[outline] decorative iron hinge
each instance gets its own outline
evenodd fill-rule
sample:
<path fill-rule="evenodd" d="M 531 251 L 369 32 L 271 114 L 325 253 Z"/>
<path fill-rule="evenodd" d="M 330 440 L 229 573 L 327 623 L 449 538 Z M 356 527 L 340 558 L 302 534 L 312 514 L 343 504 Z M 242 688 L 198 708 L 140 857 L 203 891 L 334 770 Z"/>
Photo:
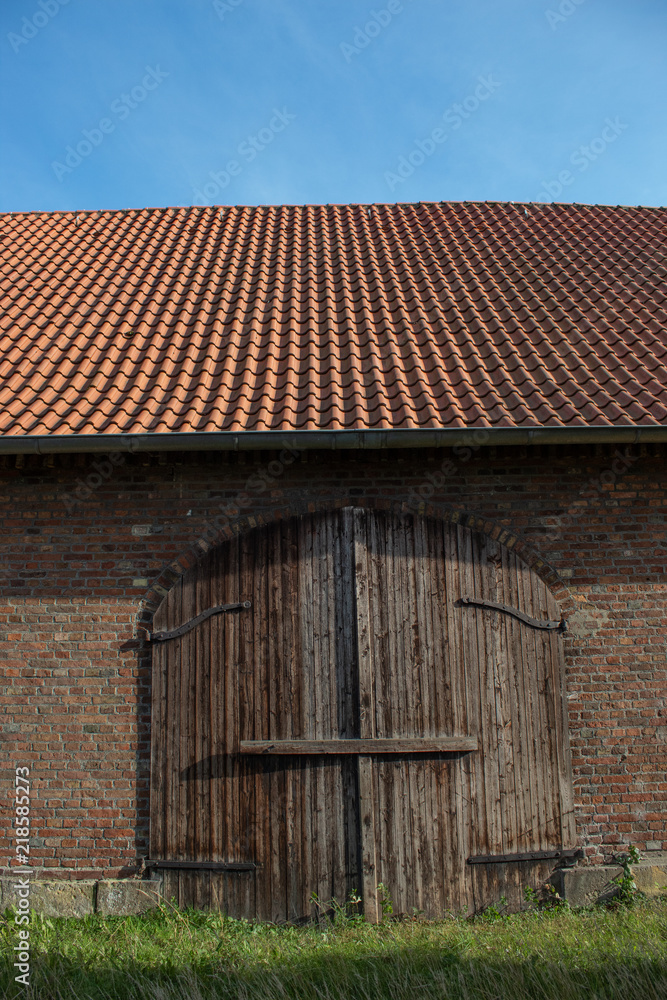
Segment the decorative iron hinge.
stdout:
<path fill-rule="evenodd" d="M 209 609 L 175 629 L 167 631 L 154 632 L 152 633 L 147 632 L 147 641 L 152 642 L 163 642 L 183 635 L 190 631 L 203 621 L 216 614 L 237 610 L 247 609 L 251 607 L 250 601 L 220 605 Z"/>
<path fill-rule="evenodd" d="M 560 621 L 546 620 L 538 620 L 517 609 L 507 605 L 481 599 L 465 597 L 461 597 L 457 603 L 462 606 L 474 606 L 498 611 L 509 615 L 519 620 L 533 628 L 552 631 L 563 632 L 567 630 L 567 623 L 562 617 Z"/>
<path fill-rule="evenodd" d="M 523 862 L 553 859 L 561 859 L 570 865 L 584 856 L 582 849 L 557 849 L 553 850 L 547 850 L 507 854 L 474 856 L 467 859 L 467 864 L 498 864 L 512 862 Z"/>

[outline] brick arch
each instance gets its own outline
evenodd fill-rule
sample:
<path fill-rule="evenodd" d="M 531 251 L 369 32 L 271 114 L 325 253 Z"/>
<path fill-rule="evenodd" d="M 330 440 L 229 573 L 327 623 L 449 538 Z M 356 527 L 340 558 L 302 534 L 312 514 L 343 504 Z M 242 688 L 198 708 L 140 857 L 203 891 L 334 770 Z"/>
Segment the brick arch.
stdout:
<path fill-rule="evenodd" d="M 142 601 L 138 624 L 141 629 L 151 623 L 155 612 L 169 591 L 186 571 L 202 558 L 213 548 L 235 537 L 275 520 L 282 520 L 309 513 L 318 513 L 349 506 L 366 507 L 439 519 L 446 522 L 457 523 L 490 537 L 499 544 L 510 550 L 544 581 L 565 614 L 576 611 L 576 605 L 565 583 L 554 568 L 544 560 L 538 552 L 517 534 L 493 520 L 443 503 L 431 502 L 416 505 L 400 499 L 378 498 L 352 498 L 343 497 L 315 504 L 311 501 L 289 502 L 272 508 L 273 517 L 242 515 L 235 521 L 233 529 L 228 526 L 220 529 L 211 529 L 187 550 L 165 567 L 148 589 Z"/>

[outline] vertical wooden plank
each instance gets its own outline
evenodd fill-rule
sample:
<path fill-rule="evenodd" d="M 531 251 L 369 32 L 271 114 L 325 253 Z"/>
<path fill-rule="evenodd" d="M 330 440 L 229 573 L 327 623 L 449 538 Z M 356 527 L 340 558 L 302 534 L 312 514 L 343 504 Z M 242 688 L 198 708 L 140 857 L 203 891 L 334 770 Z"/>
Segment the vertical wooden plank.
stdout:
<path fill-rule="evenodd" d="M 359 732 L 359 685 L 356 594 L 355 589 L 355 551 L 353 511 L 348 507 L 337 514 L 336 529 L 336 558 L 334 564 L 336 587 L 335 616 L 336 638 L 337 710 L 338 734 L 342 738 L 356 738 Z M 358 766 L 356 760 L 342 758 L 340 765 L 340 785 L 342 828 L 338 834 L 343 850 L 341 862 L 345 877 L 341 895 L 345 900 L 351 890 L 362 891 L 360 864 L 360 839 L 358 809 Z"/>
<path fill-rule="evenodd" d="M 394 553 L 398 602 L 398 614 L 394 622 L 394 629 L 399 655 L 392 658 L 392 666 L 395 677 L 395 686 L 399 693 L 398 703 L 403 709 L 396 735 L 417 735 L 418 698 L 419 670 L 417 646 L 414 628 L 414 617 L 411 556 L 414 520 L 411 515 L 401 518 L 394 516 L 389 519 L 390 529 L 389 546 Z M 400 808 L 401 819 L 396 883 L 395 892 L 398 911 L 403 913 L 410 912 L 409 896 L 412 882 L 419 892 L 423 883 L 422 858 L 419 848 L 419 828 L 423 803 L 419 801 L 417 782 L 419 764 L 407 758 L 393 768 L 396 782 L 395 794 Z"/>
<path fill-rule="evenodd" d="M 297 631 L 297 617 L 298 603 L 295 599 L 298 589 L 298 553 L 296 524 L 280 522 L 280 564 L 278 568 L 281 609 L 276 621 L 276 644 L 283 662 L 284 706 L 284 720 L 283 731 L 286 737 L 300 738 L 301 730 L 301 685 L 295 669 L 298 654 Z M 286 914 L 288 920 L 297 920 L 306 914 L 301 883 L 302 862 L 301 803 L 300 793 L 303 779 L 303 768 L 301 762 L 294 762 L 285 771 L 285 846 Z"/>
<path fill-rule="evenodd" d="M 169 698 L 171 705 L 172 724 L 170 728 L 169 741 L 168 807 L 169 813 L 169 857 L 176 859 L 182 858 L 179 821 L 183 808 L 180 797 L 180 747 L 182 736 L 182 721 L 181 708 L 183 701 L 181 663 L 181 642 L 167 643 Z M 175 595 L 176 599 L 169 611 L 167 618 L 170 627 L 182 623 L 183 581 Z M 176 878 L 176 887 L 180 884 Z"/>
<path fill-rule="evenodd" d="M 151 767 L 149 829 L 149 850 L 151 859 L 165 858 L 166 805 L 165 796 L 165 775 L 167 756 L 167 724 L 169 707 L 167 697 L 167 676 L 164 647 L 157 646 L 152 652 L 151 735 Z"/>
<path fill-rule="evenodd" d="M 388 518 L 370 509 L 356 512 L 357 521 L 362 525 L 366 575 L 364 590 L 366 605 L 363 612 L 363 620 L 368 623 L 368 641 L 367 663 L 364 671 L 365 683 L 373 686 L 369 696 L 372 706 L 372 720 L 368 732 L 374 731 L 378 736 L 391 737 L 393 733 L 396 696 L 393 668 L 391 620 L 395 586 L 390 591 L 386 586 L 386 580 L 392 578 L 393 566 L 387 553 Z M 394 828 L 397 821 L 397 805 L 394 799 L 394 762 L 370 757 L 363 765 L 368 770 L 369 794 L 373 796 L 372 808 L 375 842 L 375 867 L 373 884 L 367 888 L 375 900 L 373 912 L 378 914 L 376 892 L 377 883 L 394 886 L 395 851 L 393 841 Z"/>
<path fill-rule="evenodd" d="M 254 738 L 269 739 L 273 736 L 272 729 L 275 720 L 272 716 L 271 701 L 272 670 L 268 660 L 268 622 L 270 610 L 269 589 L 269 544 L 268 529 L 251 531 L 244 540 L 252 563 L 253 580 L 255 594 L 253 622 L 253 642 L 255 705 L 254 730 L 262 735 Z M 275 783 L 276 761 L 260 761 L 255 770 L 255 800 L 253 804 L 253 834 L 256 839 L 258 856 L 262 865 L 256 901 L 261 919 L 275 920 L 278 903 L 274 898 L 275 880 L 275 861 L 272 849 L 273 827 L 271 809 L 272 788 Z"/>
<path fill-rule="evenodd" d="M 495 741 L 495 714 L 493 700 L 493 668 L 489 661 L 491 653 L 488 633 L 483 616 L 462 614 L 462 619 L 467 653 L 466 672 L 469 679 L 469 702 L 475 706 L 480 751 L 475 763 L 475 790 L 476 818 L 472 832 L 476 846 L 475 853 L 498 853 L 498 824 L 496 820 L 498 805 L 498 777 Z M 488 579 L 486 568 L 482 563 L 480 548 L 483 540 L 466 528 L 458 527 L 458 540 L 462 588 L 466 594 L 493 599 L 488 590 Z M 480 898 L 485 898 L 488 891 L 486 874 L 475 867 L 470 875 L 474 906 L 479 909 Z"/>
<path fill-rule="evenodd" d="M 373 638 L 372 680 L 376 685 L 381 677 L 385 700 L 383 716 L 384 736 L 395 737 L 404 734 L 408 725 L 405 677 L 405 632 L 403 614 L 405 565 L 395 533 L 394 520 L 389 516 L 374 511 L 369 513 L 370 530 L 369 545 L 369 560 L 372 634 Z M 383 804 L 376 814 L 377 867 L 376 881 L 380 881 L 390 890 L 397 912 L 405 908 L 405 867 L 406 841 L 411 825 L 409 793 L 405 772 L 406 764 L 403 759 L 381 758 L 375 761 L 378 791 L 378 802 Z M 381 646 L 375 637 L 379 634 L 384 639 Z"/>
<path fill-rule="evenodd" d="M 167 727 L 164 788 L 165 822 L 164 854 L 160 856 L 169 859 L 178 858 L 177 830 L 175 829 L 176 815 L 180 806 L 179 797 L 179 778 L 178 774 L 180 733 L 180 647 L 176 644 L 167 644 L 164 650 L 168 713 L 169 722 Z M 172 602 L 164 607 L 164 613 L 161 617 L 165 627 L 170 628 L 180 623 L 182 580 L 172 591 Z M 165 882 L 165 889 L 170 893 L 167 897 L 170 902 L 173 896 L 178 902 L 178 875 L 171 875 Z"/>
<path fill-rule="evenodd" d="M 456 726 L 451 706 L 443 704 L 446 689 L 447 661 L 447 633 L 443 625 L 442 615 L 446 599 L 442 526 L 430 519 L 422 518 L 418 523 L 418 544 L 416 552 L 415 569 L 417 596 L 417 617 L 423 661 L 423 730 L 427 735 L 456 734 L 465 732 Z M 437 756 L 433 761 L 423 762 L 425 811 L 422 838 L 422 849 L 425 859 L 425 883 L 422 894 L 423 901 L 415 904 L 427 913 L 441 916 L 447 907 L 459 908 L 460 887 L 458 883 L 461 864 L 454 835 L 457 809 L 462 805 L 454 800 L 452 781 L 459 767 L 457 761 Z"/>
<path fill-rule="evenodd" d="M 246 638 L 252 627 L 252 609 L 236 614 L 231 621 L 224 623 L 220 667 L 224 680 L 224 738 L 220 748 L 224 763 L 221 768 L 220 813 L 219 821 L 224 829 L 224 860 L 255 861 L 255 852 L 249 836 L 249 811 L 244 800 L 248 793 L 248 779 L 245 766 L 236 753 L 239 741 L 245 737 L 247 723 L 247 707 L 250 696 L 250 680 L 253 664 L 246 659 L 248 646 Z M 224 544 L 220 551 L 222 597 L 229 602 L 252 600 L 253 592 L 247 561 L 240 549 L 239 540 L 235 539 Z M 220 879 L 220 893 L 228 914 L 247 918 L 254 913 L 254 892 L 257 878 L 253 877 Z"/>
<path fill-rule="evenodd" d="M 354 523 L 355 583 L 357 622 L 357 656 L 359 680 L 359 738 L 376 738 L 374 685 L 373 681 L 371 599 L 368 562 L 368 542 L 364 509 L 354 509 Z M 364 902 L 364 912 L 368 922 L 377 923 L 380 918 L 377 890 L 375 807 L 373 783 L 373 766 L 371 758 L 365 755 L 358 755 L 358 775 L 361 857 L 361 892 Z"/>
<path fill-rule="evenodd" d="M 327 590 L 328 618 L 327 622 L 329 669 L 324 671 L 329 688 L 328 738 L 339 737 L 341 732 L 340 703 L 340 688 L 346 686 L 345 665 L 340 663 L 339 627 L 340 605 L 339 578 L 345 574 L 345 558 L 341 548 L 342 536 L 344 528 L 340 511 L 333 511 L 327 515 Z M 331 895 L 341 903 L 345 900 L 347 880 L 345 876 L 345 847 L 346 817 L 343 796 L 343 758 L 336 758 L 327 766 L 328 790 L 330 801 L 330 836 L 329 853 L 331 860 Z"/>
<path fill-rule="evenodd" d="M 500 619 L 497 614 L 484 611 L 476 615 L 479 630 L 483 637 L 484 655 L 480 662 L 482 680 L 483 708 L 482 714 L 485 763 L 485 782 L 487 794 L 487 819 L 491 844 L 491 853 L 502 853 L 503 837 L 500 772 L 502 764 L 500 738 L 496 707 L 496 662 L 499 645 Z M 478 596 L 495 601 L 498 597 L 495 561 L 497 557 L 497 545 L 485 536 L 477 534 L 474 540 L 477 562 Z"/>
<path fill-rule="evenodd" d="M 520 632 L 522 670 L 524 675 L 524 682 L 526 713 L 526 727 L 528 735 L 528 750 L 530 758 L 531 790 L 531 824 L 530 849 L 545 849 L 548 843 L 545 838 L 546 822 L 546 808 L 544 759 L 544 710 L 540 688 L 540 666 L 536 653 L 535 637 L 531 630 L 523 628 Z M 532 574 L 518 573 L 517 578 L 518 607 L 532 609 Z"/>
<path fill-rule="evenodd" d="M 437 583 L 430 534 L 430 525 L 427 519 L 414 517 L 408 523 L 410 528 L 408 552 L 410 563 L 411 620 L 408 625 L 412 633 L 414 662 L 417 670 L 415 704 L 415 728 L 418 734 L 436 735 L 437 706 L 434 675 L 442 669 L 441 652 L 442 645 L 441 636 L 434 636 L 432 599 Z M 437 798 L 437 774 L 443 767 L 442 759 L 437 760 L 413 759 L 409 764 L 416 787 L 416 797 L 418 812 L 415 823 L 416 847 L 421 863 L 420 881 L 413 886 L 408 879 L 406 906 L 408 914 L 415 908 L 429 913 L 442 912 L 443 874 L 440 862 L 443 852 L 437 804 L 434 811 L 434 792 Z"/>
<path fill-rule="evenodd" d="M 313 571 L 314 550 L 316 546 L 311 518 L 303 517 L 297 524 L 299 539 L 299 627 L 301 657 L 304 663 L 312 659 L 315 642 L 315 630 L 314 621 L 316 596 L 314 586 Z M 317 839 L 317 824 L 314 813 L 317 808 L 317 781 L 315 761 L 307 760 L 302 764 L 303 800 L 303 826 L 302 830 L 303 852 L 303 886 L 304 906 L 311 893 L 319 893 L 320 887 L 317 879 L 318 863 L 313 846 Z M 316 704 L 312 670 L 303 670 L 296 674 L 301 692 L 301 739 L 314 739 L 317 730 L 315 720 Z"/>
<path fill-rule="evenodd" d="M 315 695 L 315 722 L 317 737 L 326 739 L 331 737 L 331 675 L 336 673 L 330 654 L 331 623 L 330 614 L 330 603 L 334 595 L 329 563 L 330 555 L 329 525 L 332 514 L 325 513 L 313 519 L 315 540 L 313 571 L 313 585 L 316 596 L 315 639 L 312 655 L 305 666 L 312 676 L 312 684 Z M 315 814 L 317 830 L 318 890 L 321 897 L 328 900 L 333 897 L 333 874 L 331 847 L 334 804 L 331 799 L 330 764 L 323 758 L 318 758 L 315 770 L 317 795 Z"/>
<path fill-rule="evenodd" d="M 167 733 L 167 750 L 165 764 L 166 775 L 165 780 L 165 821 L 166 825 L 165 842 L 165 859 L 178 859 L 179 853 L 177 819 L 180 806 L 179 795 L 179 774 L 180 716 L 181 693 L 180 688 L 180 646 L 176 643 L 166 645 L 165 653 L 166 665 L 167 700 L 169 708 L 169 723 Z M 164 621 L 168 629 L 180 623 L 182 580 L 172 593 L 173 599 L 165 609 Z M 178 890 L 178 881 L 175 877 L 170 888 L 176 895 Z"/>
<path fill-rule="evenodd" d="M 497 628 L 494 636 L 496 644 L 493 652 L 494 672 L 495 719 L 497 735 L 502 853 L 508 853 L 516 850 L 517 838 L 517 808 L 515 782 L 514 740 L 511 698 L 512 683 L 517 667 L 512 661 L 511 630 L 512 618 L 497 614 Z M 495 577 L 495 601 L 507 603 L 513 599 L 508 594 L 508 579 L 511 574 L 509 567 L 514 568 L 515 559 L 506 549 L 489 539 L 487 543 L 487 558 L 490 576 Z"/>
<path fill-rule="evenodd" d="M 263 633 L 264 684 L 266 693 L 269 738 L 278 739 L 284 738 L 289 726 L 286 676 L 289 675 L 291 664 L 290 652 L 282 647 L 279 641 L 279 632 L 283 614 L 283 598 L 281 585 L 282 541 L 282 522 L 275 522 L 253 534 L 256 538 L 263 537 L 266 542 L 262 555 L 266 580 L 264 619 L 260 626 Z M 267 789 L 266 856 L 269 860 L 271 907 L 271 919 L 279 923 L 288 918 L 287 903 L 286 834 L 287 817 L 286 812 L 286 772 L 290 762 L 286 759 L 276 759 L 267 765 L 268 776 Z"/>
<path fill-rule="evenodd" d="M 194 680 L 194 703 L 192 742 L 187 768 L 190 775 L 188 781 L 193 787 L 194 813 L 189 817 L 190 837 L 189 857 L 193 860 L 210 860 L 210 848 L 211 812 L 210 789 L 211 751 L 210 746 L 211 724 L 211 619 L 192 631 L 195 652 L 193 668 Z M 211 593 L 211 564 L 214 557 L 212 552 L 197 575 L 194 591 L 195 614 L 198 614 L 212 606 Z M 210 873 L 198 872 L 193 875 L 193 905 L 199 909 L 209 909 L 211 904 Z"/>
<path fill-rule="evenodd" d="M 213 860 L 232 861 L 254 860 L 249 853 L 248 845 L 240 842 L 238 789 L 240 782 L 235 752 L 240 738 L 239 709 L 239 693 L 243 683 L 243 666 L 240 661 L 240 646 L 239 637 L 243 619 L 249 618 L 247 610 L 227 616 L 214 616 L 216 622 L 211 634 L 212 665 L 212 708 L 211 753 L 216 763 L 212 787 L 212 808 L 211 815 L 212 837 L 211 851 Z M 214 565 L 215 579 L 212 585 L 211 596 L 215 603 L 232 603 L 251 599 L 242 579 L 237 542 L 229 542 L 217 548 Z M 249 880 L 219 875 L 212 882 L 212 906 L 228 913 L 246 913 L 247 901 L 241 898 Z"/>
<path fill-rule="evenodd" d="M 516 685 L 519 701 L 520 734 L 518 739 L 526 784 L 523 799 L 524 824 L 520 844 L 527 850 L 539 849 L 541 845 L 540 833 L 541 827 L 539 782 L 541 782 L 541 758 L 536 730 L 539 725 L 539 710 L 536 704 L 537 692 L 535 680 L 535 666 L 532 642 L 527 630 L 517 623 L 517 627 L 512 626 L 514 662 L 517 678 Z M 514 606 L 523 609 L 525 600 L 525 575 L 519 572 L 510 591 L 510 600 L 517 602 Z"/>
<path fill-rule="evenodd" d="M 419 542 L 415 564 L 418 616 L 423 661 L 423 725 L 425 733 L 435 735 L 460 732 L 455 727 L 451 706 L 446 707 L 447 675 L 447 634 L 442 622 L 446 599 L 442 526 L 431 519 L 421 518 L 417 526 Z M 426 913 L 442 916 L 448 906 L 457 909 L 459 890 L 457 879 L 460 866 L 452 836 L 452 829 L 459 804 L 452 795 L 451 780 L 459 765 L 449 758 L 438 756 L 423 764 L 425 791 L 425 814 L 422 850 L 426 859 L 425 883 L 421 899 L 415 905 Z"/>
<path fill-rule="evenodd" d="M 208 759 L 208 809 L 203 819 L 208 826 L 208 859 L 218 861 L 225 861 L 223 844 L 226 813 L 220 795 L 224 794 L 223 763 L 226 752 L 224 690 L 225 686 L 224 633 L 227 623 L 224 615 L 214 615 L 209 621 L 209 654 L 207 691 L 209 703 L 206 707 L 209 727 L 207 745 L 202 752 Z M 222 603 L 227 598 L 222 566 L 223 548 L 218 546 L 211 554 L 209 576 L 209 607 Z M 219 908 L 219 889 L 222 883 L 218 875 L 209 880 L 210 908 Z"/>
<path fill-rule="evenodd" d="M 413 569 L 414 517 L 407 515 L 402 517 L 393 516 L 388 519 L 387 546 L 379 568 L 381 573 L 390 552 L 393 560 L 394 592 L 396 596 L 395 615 L 390 631 L 394 647 L 391 665 L 399 715 L 394 723 L 392 735 L 418 736 L 419 714 L 419 655 L 414 606 Z M 390 889 L 395 895 L 398 912 L 411 912 L 410 894 L 416 892 L 414 900 L 418 905 L 423 884 L 422 855 L 420 849 L 420 827 L 422 819 L 423 803 L 420 799 L 418 781 L 422 764 L 408 758 L 396 763 L 392 767 L 396 808 L 394 827 L 396 834 L 396 854 L 395 883 Z M 388 590 L 388 579 L 381 590 Z"/>
<path fill-rule="evenodd" d="M 548 633 L 534 631 L 533 639 L 538 678 L 538 688 L 541 706 L 545 809 L 544 834 L 547 844 L 561 846 L 562 834 L 559 783 L 558 776 L 560 721 L 559 703 L 562 693 L 554 688 L 554 668 L 558 673 L 557 664 L 552 663 L 550 637 Z M 541 579 L 532 573 L 529 578 L 531 584 L 529 598 L 532 616 L 545 617 L 551 609 L 552 597 Z"/>
<path fill-rule="evenodd" d="M 311 916 L 313 911 L 310 895 L 314 888 L 312 884 L 311 844 L 312 810 L 311 783 L 311 762 L 305 759 L 299 762 L 299 772 L 295 773 L 296 793 L 295 832 L 299 870 L 294 872 L 294 879 L 297 884 L 297 899 L 298 915 L 302 917 Z M 312 631 L 311 610 L 305 607 L 305 601 L 312 598 L 312 577 L 309 560 L 312 547 L 312 536 L 302 519 L 291 531 L 295 549 L 290 578 L 290 592 L 295 596 L 294 602 L 293 647 L 301 651 L 300 656 L 305 659 L 312 648 L 310 637 Z M 292 682 L 295 725 L 295 733 L 305 739 L 311 730 L 310 678 L 302 674 L 295 674 Z"/>
<path fill-rule="evenodd" d="M 521 630 L 524 624 L 509 616 L 504 616 L 501 625 L 501 644 L 498 650 L 499 669 L 504 673 L 503 686 L 506 692 L 505 704 L 508 716 L 510 737 L 505 756 L 507 769 L 512 775 L 512 789 L 507 794 L 503 807 L 506 812 L 512 811 L 512 829 L 506 836 L 507 843 L 514 845 L 504 850 L 513 852 L 530 849 L 530 825 L 532 776 L 529 764 L 524 699 L 523 673 L 524 667 L 521 642 Z M 513 607 L 520 608 L 519 581 L 515 558 L 505 547 L 499 547 L 500 560 L 499 567 L 498 600 Z"/>
<path fill-rule="evenodd" d="M 557 711 L 556 727 L 558 779 L 561 822 L 561 838 L 564 848 L 576 846 L 576 824 L 574 808 L 574 797 L 568 714 L 567 685 L 562 635 L 550 635 L 549 640 L 551 661 L 553 672 L 553 680 Z"/>
<path fill-rule="evenodd" d="M 175 821 L 177 845 L 177 858 L 187 861 L 193 848 L 192 823 L 195 807 L 195 782 L 185 778 L 193 761 L 196 714 L 196 634 L 194 630 L 168 643 L 176 650 L 180 648 L 180 699 L 179 704 L 180 726 L 176 783 L 177 792 Z M 181 599 L 181 614 L 179 623 L 188 621 L 198 613 L 196 606 L 196 591 L 199 563 L 195 571 L 184 578 Z M 179 881 L 179 907 L 193 905 L 193 880 L 190 873 L 182 872 Z"/>
<path fill-rule="evenodd" d="M 242 589 L 252 603 L 249 613 L 241 617 L 239 623 L 239 679 L 234 678 L 234 664 L 229 662 L 228 684 L 240 683 L 238 702 L 238 739 L 254 739 L 259 731 L 255 725 L 260 711 L 256 703 L 257 673 L 262 669 L 255 656 L 255 621 L 264 611 L 255 573 L 256 547 L 247 534 L 233 541 L 241 569 Z M 260 833 L 256 819 L 256 812 L 263 806 L 261 776 L 257 762 L 235 756 L 232 774 L 238 777 L 237 794 L 238 798 L 237 817 L 237 826 L 233 833 L 232 842 L 235 850 L 246 850 L 254 862 L 263 865 L 264 860 L 261 851 Z M 266 898 L 264 883 L 267 874 L 262 866 L 248 886 L 248 894 L 245 901 L 248 911 L 237 915 L 249 918 L 259 918 L 261 910 L 260 901 Z"/>
<path fill-rule="evenodd" d="M 560 817 L 553 814 L 557 807 L 552 794 L 555 758 L 554 749 L 552 745 L 554 716 L 553 693 L 549 688 L 547 673 L 548 668 L 545 658 L 543 634 L 529 629 L 537 691 L 537 702 L 539 709 L 539 720 L 538 743 L 539 749 L 538 776 L 540 783 L 540 842 L 546 846 L 554 843 L 554 837 L 558 838 L 560 834 Z M 540 578 L 526 577 L 524 590 L 526 605 L 532 609 L 535 597 L 539 603 L 539 598 L 536 594 L 536 586 Z"/>
<path fill-rule="evenodd" d="M 464 641 L 469 632 L 464 626 L 461 610 L 455 604 L 468 585 L 464 554 L 459 552 L 460 529 L 455 524 L 444 524 L 442 528 L 442 547 L 444 563 L 442 633 L 445 653 L 447 682 L 440 718 L 443 725 L 449 720 L 455 733 L 478 735 L 480 726 L 478 699 L 471 696 L 478 691 L 477 664 L 472 651 Z M 465 864 L 465 859 L 473 853 L 472 844 L 479 820 L 478 811 L 477 776 L 481 767 L 478 754 L 471 754 L 458 761 L 454 768 L 452 786 L 442 789 L 440 803 L 441 814 L 447 819 L 446 828 L 450 846 L 448 855 L 457 859 L 454 869 L 459 875 L 452 880 L 453 897 L 445 901 L 446 907 L 470 913 L 473 906 L 470 867 Z"/>

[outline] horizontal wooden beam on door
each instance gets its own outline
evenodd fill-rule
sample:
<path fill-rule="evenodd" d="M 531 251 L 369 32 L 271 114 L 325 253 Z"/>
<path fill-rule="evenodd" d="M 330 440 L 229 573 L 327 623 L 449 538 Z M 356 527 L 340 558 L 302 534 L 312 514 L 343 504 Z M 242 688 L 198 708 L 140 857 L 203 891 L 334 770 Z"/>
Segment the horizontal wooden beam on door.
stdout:
<path fill-rule="evenodd" d="M 308 755 L 373 754 L 387 754 L 461 752 L 478 750 L 478 737 L 462 736 L 454 737 L 428 738 L 360 739 L 303 740 L 241 741 L 240 746 L 240 754 Z"/>
<path fill-rule="evenodd" d="M 165 869 L 202 870 L 243 872 L 246 871 L 254 871 L 258 866 L 253 862 L 219 862 L 207 861 L 203 862 L 174 860 L 146 860 L 145 865 L 146 868 Z"/>

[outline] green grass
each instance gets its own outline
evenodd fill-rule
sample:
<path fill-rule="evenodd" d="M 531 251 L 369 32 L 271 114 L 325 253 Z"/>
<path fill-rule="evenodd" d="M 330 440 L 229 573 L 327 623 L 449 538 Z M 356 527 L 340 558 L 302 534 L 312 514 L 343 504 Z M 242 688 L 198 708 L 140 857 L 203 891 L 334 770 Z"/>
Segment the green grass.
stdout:
<path fill-rule="evenodd" d="M 17 939 L 10 913 L 0 920 L 0 997 L 51 1000 L 199 1000 L 234 998 L 240 1000 L 405 1000 L 495 1000 L 499 998 L 547 1000 L 614 1000 L 665 1000 L 667 996 L 667 903 L 663 901 L 610 911 L 602 909 L 517 914 L 493 920 L 387 921 L 378 927 L 346 921 L 303 927 L 255 924 L 192 911 L 181 913 L 168 907 L 135 918 L 33 919 L 31 937 L 33 954 L 30 989 L 13 982 L 12 949 Z"/>

